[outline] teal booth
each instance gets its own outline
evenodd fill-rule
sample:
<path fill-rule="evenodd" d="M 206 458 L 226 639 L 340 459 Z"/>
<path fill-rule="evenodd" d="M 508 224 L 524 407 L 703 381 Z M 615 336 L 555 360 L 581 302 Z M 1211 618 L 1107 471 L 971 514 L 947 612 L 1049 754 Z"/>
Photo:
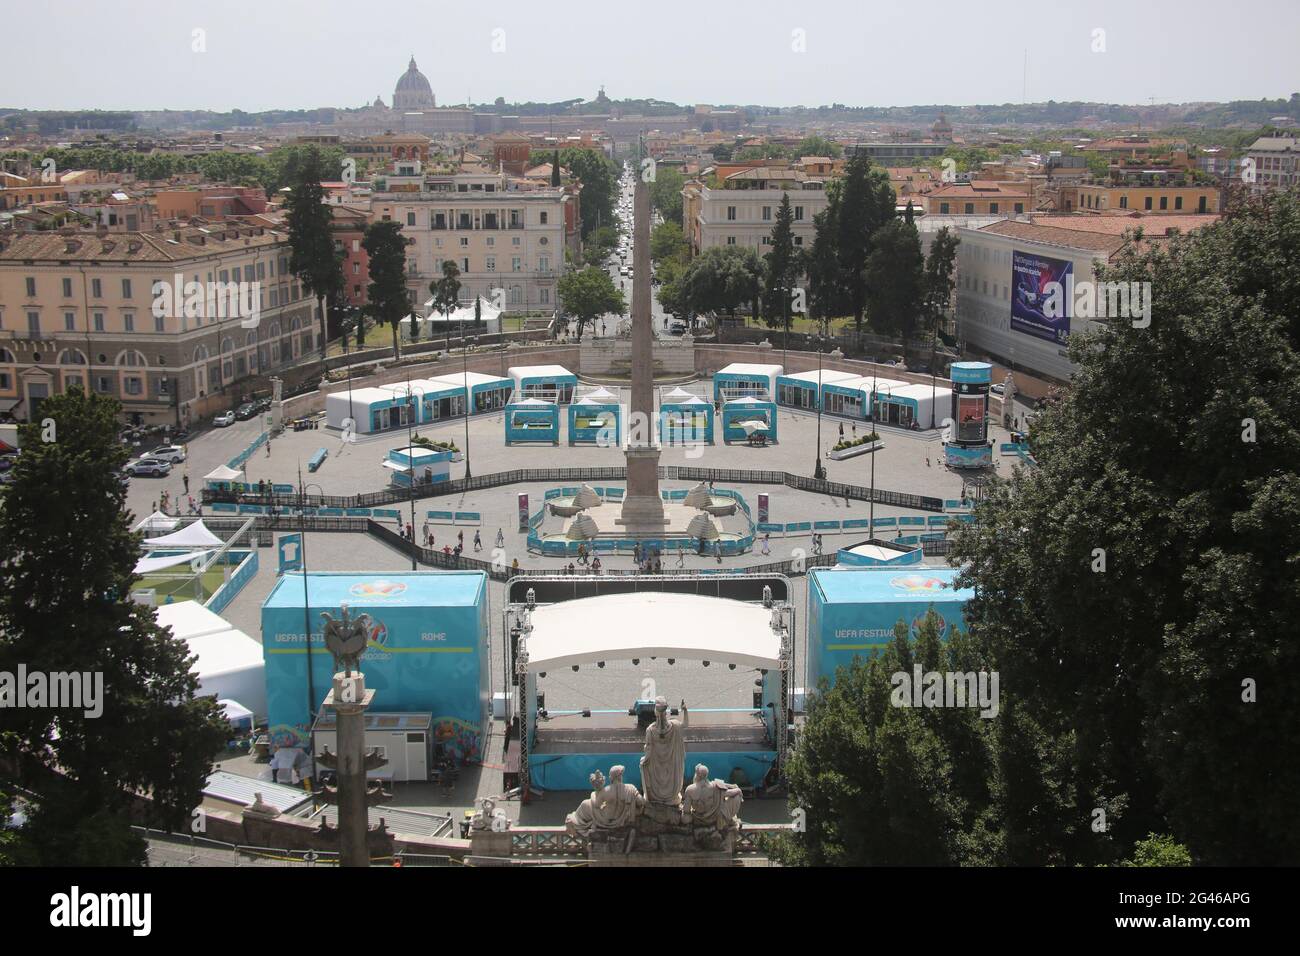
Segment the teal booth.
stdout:
<path fill-rule="evenodd" d="M 446 482 L 450 477 L 450 466 L 454 453 L 449 450 L 441 451 L 416 445 L 390 450 L 382 465 L 391 472 L 391 482 L 394 486 L 409 488 L 412 484 L 412 473 L 416 484 L 424 484 Z"/>
<path fill-rule="evenodd" d="M 305 589 L 302 573 L 288 572 L 280 577 L 262 606 L 262 635 L 270 735 L 274 745 L 308 747 L 311 722 L 331 688 L 335 663 L 324 641 L 322 612 L 337 620 L 345 603 L 352 620 L 368 615 L 366 648 L 359 663 L 368 689 L 375 692 L 372 711 L 432 713 L 434 742 L 463 762 L 481 761 L 489 725 L 491 652 L 486 574 L 480 571 L 432 571 L 391 573 L 308 573 Z M 310 643 L 303 630 L 310 628 Z"/>
<path fill-rule="evenodd" d="M 750 440 L 752 435 L 762 434 L 767 442 L 774 442 L 778 441 L 777 426 L 777 405 L 773 402 L 747 396 L 729 401 L 721 407 L 723 442 L 745 441 Z M 753 427 L 749 423 L 756 423 Z"/>
<path fill-rule="evenodd" d="M 568 444 L 602 444 L 616 447 L 621 445 L 621 409 L 615 396 L 605 391 L 607 398 L 595 393 L 583 397 L 568 406 Z"/>
<path fill-rule="evenodd" d="M 663 445 L 706 443 L 712 445 L 714 441 L 714 410 L 711 404 L 694 395 L 684 399 L 673 401 L 663 401 L 660 406 L 659 422 L 660 440 Z"/>
<path fill-rule="evenodd" d="M 558 445 L 560 433 L 559 405 L 539 399 L 530 398 L 505 405 L 505 442 L 507 446 L 519 443 L 545 443 Z"/>

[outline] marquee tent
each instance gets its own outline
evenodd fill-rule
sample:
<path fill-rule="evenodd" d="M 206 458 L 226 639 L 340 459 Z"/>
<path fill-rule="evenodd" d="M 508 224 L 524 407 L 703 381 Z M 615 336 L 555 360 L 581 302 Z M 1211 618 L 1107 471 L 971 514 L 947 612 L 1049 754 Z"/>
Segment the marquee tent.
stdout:
<path fill-rule="evenodd" d="M 170 532 L 175 529 L 180 522 L 178 518 L 171 517 L 159 511 L 155 512 L 140 522 L 131 530 L 136 531 L 142 530 L 148 533 Z"/>
<path fill-rule="evenodd" d="M 200 519 L 176 532 L 157 538 L 148 539 L 144 542 L 146 546 L 155 547 L 182 547 L 186 548 L 217 547 L 223 546 L 225 542 L 210 531 Z"/>
<path fill-rule="evenodd" d="M 199 695 L 238 701 L 257 715 L 267 715 L 264 651 L 258 642 L 197 602 L 183 601 L 160 606 L 157 610 L 157 621 L 186 643 L 190 654 L 198 657 L 191 670 L 199 679 Z"/>
<path fill-rule="evenodd" d="M 207 557 L 211 554 L 213 549 L 209 549 L 159 557 L 146 557 L 139 560 L 135 566 L 134 572 L 139 575 L 144 575 Z"/>

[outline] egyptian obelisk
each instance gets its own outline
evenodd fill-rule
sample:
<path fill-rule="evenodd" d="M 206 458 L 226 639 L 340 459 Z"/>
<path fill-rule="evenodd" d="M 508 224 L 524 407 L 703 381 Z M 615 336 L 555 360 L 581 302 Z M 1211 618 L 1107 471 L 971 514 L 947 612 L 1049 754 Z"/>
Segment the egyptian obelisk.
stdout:
<path fill-rule="evenodd" d="M 663 502 L 660 495 L 657 472 L 660 450 L 654 439 L 653 354 L 650 242 L 650 195 L 644 172 L 639 163 L 634 188 L 633 264 L 631 389 L 630 424 L 625 452 L 627 464 L 627 489 L 621 513 L 616 523 L 635 533 L 662 533 L 666 524 Z M 639 150 L 638 162 L 644 151 Z"/>

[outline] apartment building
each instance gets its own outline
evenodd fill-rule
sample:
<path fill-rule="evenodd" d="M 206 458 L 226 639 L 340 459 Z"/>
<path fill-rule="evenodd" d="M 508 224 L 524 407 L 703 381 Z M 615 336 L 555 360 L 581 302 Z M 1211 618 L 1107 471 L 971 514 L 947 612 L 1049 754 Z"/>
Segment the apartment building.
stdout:
<path fill-rule="evenodd" d="M 1290 187 L 1300 183 L 1300 139 L 1293 137 L 1263 137 L 1256 140 L 1247 151 L 1249 166 L 1253 168 L 1254 180 L 1251 192 L 1258 193 L 1271 189 Z"/>
<path fill-rule="evenodd" d="M 1110 262 L 1124 245 L 1126 233 L 1141 226 L 1146 242 L 1161 242 L 1176 231 L 1188 232 L 1216 221 L 1217 215 L 1033 215 L 1024 220 L 1002 220 L 978 226 L 959 226 L 956 279 L 957 321 L 963 355 L 980 356 L 1059 385 L 1068 382 L 1074 370 L 1065 350 L 1069 335 L 1090 330 L 1105 319 L 1074 315 L 1049 321 L 1047 316 L 1034 317 L 1043 311 L 1041 300 L 1043 281 L 1063 281 L 1068 273 L 1075 283 L 1094 280 L 1097 262 Z"/>
<path fill-rule="evenodd" d="M 286 366 L 320 348 L 314 305 L 288 270 L 290 252 L 285 234 L 262 227 L 223 225 L 200 227 L 161 224 L 149 232 L 80 231 L 67 227 L 56 232 L 10 234 L 0 239 L 0 409 L 23 421 L 38 418 L 40 403 L 75 384 L 121 400 L 127 422 L 187 424 L 231 405 L 230 388 L 246 378 Z M 166 304 L 155 310 L 157 282 L 173 288 L 179 274 L 182 284 L 245 283 L 260 292 L 260 312 L 252 326 L 248 317 L 226 317 L 202 303 L 194 316 Z"/>
<path fill-rule="evenodd" d="M 492 300 L 495 290 L 501 289 L 503 307 L 509 311 L 552 310 L 558 305 L 556 286 L 565 264 L 566 217 L 573 218 L 566 205 L 577 202 L 577 194 L 563 188 L 518 188 L 508 175 L 481 168 L 446 174 L 425 174 L 418 162 L 394 163 L 394 171 L 375 178 L 371 200 L 371 220 L 398 222 L 413 243 L 408 247 L 408 287 L 414 307 L 421 308 L 430 297 L 429 283 L 442 277 L 442 262 L 452 259 L 460 269 L 460 300 L 467 304 L 480 295 Z"/>
<path fill-rule="evenodd" d="M 1080 183 L 1060 188 L 1058 198 L 1060 211 L 1093 213 L 1123 211 L 1137 211 L 1160 214 L 1211 214 L 1219 212 L 1219 187 L 1215 185 L 1170 185 L 1147 183 Z"/>
<path fill-rule="evenodd" d="M 814 218 L 828 203 L 824 180 L 789 166 L 755 165 L 746 167 L 722 166 L 718 167 L 718 188 L 696 181 L 688 182 L 683 189 L 683 228 L 694 255 L 714 246 L 735 246 L 752 248 L 761 256 L 767 253 L 778 210 L 784 196 L 789 195 L 793 215 L 792 230 L 796 247 L 811 246 L 814 235 Z"/>
<path fill-rule="evenodd" d="M 974 180 L 967 183 L 953 183 L 936 187 L 920 195 L 919 200 L 927 215 L 1003 216 L 1022 215 L 1032 209 L 1030 184 L 989 180 Z"/>

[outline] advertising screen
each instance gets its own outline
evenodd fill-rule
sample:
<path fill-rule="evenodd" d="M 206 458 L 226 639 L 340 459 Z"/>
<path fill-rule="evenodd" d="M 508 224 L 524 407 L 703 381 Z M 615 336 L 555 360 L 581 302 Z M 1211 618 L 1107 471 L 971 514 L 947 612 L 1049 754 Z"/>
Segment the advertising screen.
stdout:
<path fill-rule="evenodd" d="M 958 442 L 973 442 L 982 441 L 985 437 L 985 410 L 986 398 L 984 394 L 976 395 L 958 395 L 957 438 Z"/>
<path fill-rule="evenodd" d="M 1014 250 L 1012 261 L 1012 286 L 1010 329 L 1062 345 L 1067 340 L 1070 329 L 1070 320 L 1066 303 L 1065 284 L 1072 271 L 1073 263 Z"/>

